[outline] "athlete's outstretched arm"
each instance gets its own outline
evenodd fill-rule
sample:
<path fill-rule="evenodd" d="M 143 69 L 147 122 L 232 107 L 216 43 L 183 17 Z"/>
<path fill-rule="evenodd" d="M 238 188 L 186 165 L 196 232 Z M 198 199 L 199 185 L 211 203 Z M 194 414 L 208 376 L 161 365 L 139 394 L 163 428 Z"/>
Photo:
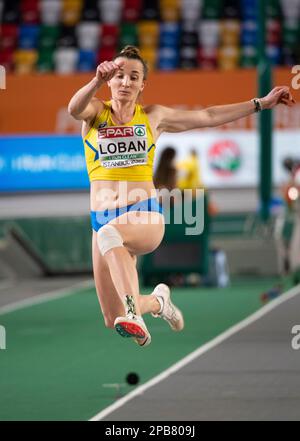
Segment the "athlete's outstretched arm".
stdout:
<path fill-rule="evenodd" d="M 184 111 L 156 105 L 149 109 L 152 114 L 155 114 L 155 120 L 157 123 L 157 129 L 159 133 L 166 132 L 178 132 L 200 128 L 209 127 L 214 127 L 231 122 L 255 113 L 256 109 L 255 103 L 252 100 L 250 101 L 234 104 L 216 106 L 197 111 Z M 276 105 L 281 103 L 291 107 L 295 102 L 290 92 L 289 88 L 285 86 L 275 88 L 266 96 L 259 100 L 262 110 L 274 108 Z"/>
<path fill-rule="evenodd" d="M 97 68 L 95 77 L 86 85 L 79 90 L 71 99 L 68 106 L 68 111 L 75 119 L 88 121 L 92 121 L 96 116 L 103 106 L 102 102 L 95 97 L 96 93 L 104 83 L 108 81 L 112 78 L 119 68 L 121 63 L 120 61 L 116 62 L 110 62 L 106 61 L 101 63 Z"/>

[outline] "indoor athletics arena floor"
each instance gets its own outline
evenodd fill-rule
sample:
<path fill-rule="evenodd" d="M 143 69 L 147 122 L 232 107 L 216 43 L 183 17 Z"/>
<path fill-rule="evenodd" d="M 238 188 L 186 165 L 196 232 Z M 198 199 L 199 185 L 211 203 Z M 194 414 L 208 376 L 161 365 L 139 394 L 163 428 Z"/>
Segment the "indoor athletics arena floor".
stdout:
<path fill-rule="evenodd" d="M 229 289 L 177 288 L 173 290 L 174 299 L 184 312 L 186 321 L 185 332 L 174 334 L 163 320 L 146 317 L 152 336 L 152 345 L 142 349 L 129 339 L 122 339 L 117 333 L 104 327 L 92 280 L 65 279 L 40 281 L 20 283 L 15 286 L 0 285 L 0 324 L 6 328 L 6 350 L 0 350 L 0 420 L 91 420 L 120 421 L 191 421 L 214 420 L 300 420 L 300 352 L 292 348 L 292 328 L 299 323 L 300 287 L 292 288 L 286 280 L 287 293 L 263 306 L 261 302 L 261 293 L 273 286 L 276 281 L 271 279 L 235 281 Z M 129 371 L 138 374 L 141 383 L 130 387 L 125 380 Z"/>
<path fill-rule="evenodd" d="M 293 288 L 288 280 L 284 281 L 286 294 L 263 306 L 261 294 L 274 286 L 279 280 L 263 279 L 234 280 L 229 288 L 174 288 L 173 293 L 175 301 L 184 312 L 186 324 L 184 332 L 177 334 L 172 332 L 164 321 L 148 316 L 146 320 L 152 335 L 152 345 L 142 349 L 129 339 L 123 339 L 113 330 L 105 329 L 93 282 L 89 277 L 63 277 L 0 281 L 0 325 L 6 329 L 6 350 L 0 350 L 0 420 L 46 420 L 167 421 L 236 420 L 300 420 L 300 351 L 292 349 L 292 328 L 300 323 L 300 287 Z M 0 198 L 1 217 L 80 215 L 88 213 L 88 193 L 73 194 L 61 194 L 12 196 Z M 217 203 L 224 208 L 237 203 L 236 195 L 225 193 L 215 195 Z M 240 194 L 239 209 L 244 210 L 243 201 L 255 208 L 255 191 Z M 127 385 L 126 376 L 131 372 L 136 373 L 141 381 L 135 386 Z M 148 294 L 150 289 L 141 292 Z"/>

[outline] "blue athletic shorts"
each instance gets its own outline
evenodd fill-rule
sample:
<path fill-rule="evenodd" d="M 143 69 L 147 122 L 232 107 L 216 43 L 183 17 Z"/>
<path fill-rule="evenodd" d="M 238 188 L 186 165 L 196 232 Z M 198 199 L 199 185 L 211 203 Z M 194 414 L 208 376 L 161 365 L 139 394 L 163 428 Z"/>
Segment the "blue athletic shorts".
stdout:
<path fill-rule="evenodd" d="M 158 212 L 162 214 L 163 210 L 156 198 L 150 198 L 152 199 L 147 199 L 127 206 L 109 210 L 107 209 L 103 211 L 91 211 L 91 222 L 93 230 L 97 232 L 102 227 L 107 224 L 112 220 L 130 211 Z"/>

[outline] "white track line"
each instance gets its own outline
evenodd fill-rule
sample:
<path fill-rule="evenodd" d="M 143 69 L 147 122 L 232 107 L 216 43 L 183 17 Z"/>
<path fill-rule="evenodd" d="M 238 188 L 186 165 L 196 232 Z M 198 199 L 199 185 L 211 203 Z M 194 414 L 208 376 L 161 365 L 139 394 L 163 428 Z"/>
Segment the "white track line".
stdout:
<path fill-rule="evenodd" d="M 220 344 L 230 337 L 261 318 L 280 305 L 300 294 L 300 285 L 297 286 L 260 309 L 255 313 L 232 327 L 209 342 L 199 348 L 169 368 L 143 385 L 139 386 L 133 391 L 110 406 L 109 406 L 88 421 L 99 421 L 118 409 L 137 396 L 143 394 L 148 389 L 172 375 L 194 360 Z"/>
<path fill-rule="evenodd" d="M 16 302 L 0 308 L 0 316 L 8 313 L 39 304 L 54 300 L 60 298 L 72 295 L 79 290 L 87 288 L 91 288 L 94 286 L 94 282 L 91 280 L 86 280 L 88 281 L 81 282 L 62 289 L 51 291 L 47 293 L 28 298 L 24 300 Z"/>

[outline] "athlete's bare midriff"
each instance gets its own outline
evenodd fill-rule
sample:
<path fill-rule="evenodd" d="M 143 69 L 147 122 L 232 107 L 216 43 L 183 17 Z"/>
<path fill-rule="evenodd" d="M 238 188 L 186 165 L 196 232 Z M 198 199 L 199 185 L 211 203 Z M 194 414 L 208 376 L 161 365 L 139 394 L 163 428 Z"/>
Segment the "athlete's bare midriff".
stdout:
<path fill-rule="evenodd" d="M 114 209 L 118 207 L 123 207 L 150 198 L 156 197 L 156 191 L 152 181 L 137 182 L 119 181 L 113 181 L 97 180 L 91 182 L 90 204 L 92 211 L 102 211 L 106 209 Z"/>

